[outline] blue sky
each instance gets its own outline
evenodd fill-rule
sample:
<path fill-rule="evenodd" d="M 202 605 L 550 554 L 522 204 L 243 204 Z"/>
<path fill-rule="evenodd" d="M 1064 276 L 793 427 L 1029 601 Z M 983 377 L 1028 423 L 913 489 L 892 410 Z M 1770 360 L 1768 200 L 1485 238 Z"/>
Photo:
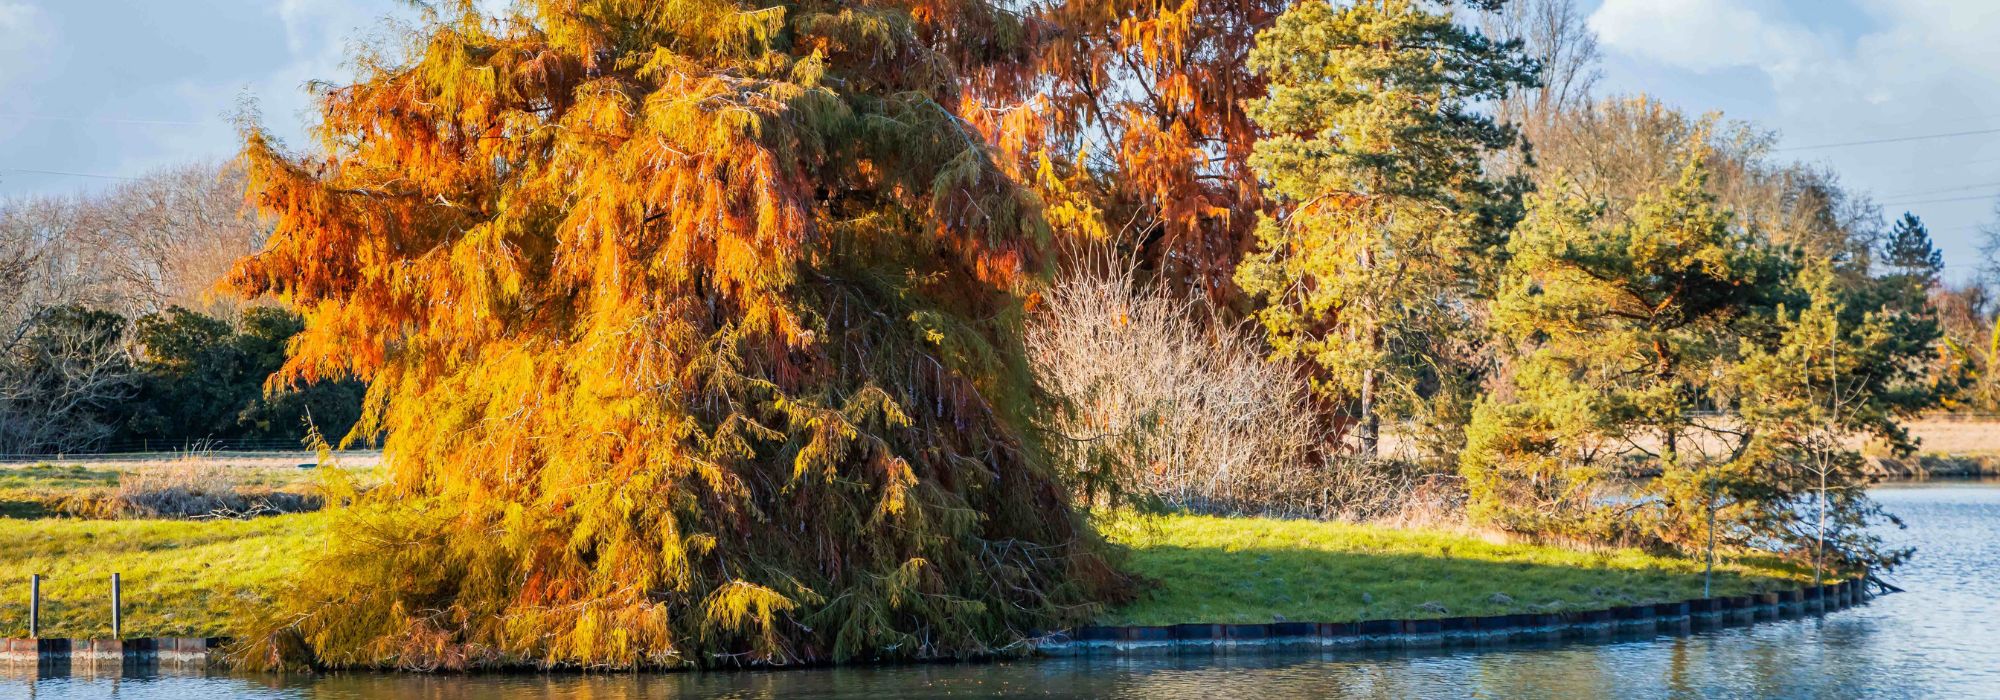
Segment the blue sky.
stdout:
<path fill-rule="evenodd" d="M 306 102 L 301 86 L 307 78 L 338 76 L 344 40 L 391 7 L 389 2 L 349 3 L 303 0 L 0 0 L 0 193 L 55 192 L 88 185 L 87 178 L 12 171 L 25 169 L 128 176 L 187 159 L 226 157 L 233 152 L 234 135 L 228 119 L 240 94 L 256 94 L 270 122 L 295 125 Z"/>
<path fill-rule="evenodd" d="M 1830 165 L 1852 187 L 1872 194 L 1892 217 L 1908 209 L 1923 217 L 1944 249 L 1952 278 L 1963 278 L 1975 272 L 1979 226 L 1991 222 L 2000 193 L 2000 3 L 1983 0 L 1605 0 L 1594 2 L 1590 21 L 1606 53 L 1604 91 L 1649 94 L 1693 111 L 1720 109 L 1730 118 L 1747 119 L 1781 132 L 1781 156 Z M 1992 133 L 1824 148 L 1814 146 L 1973 131 Z"/>
<path fill-rule="evenodd" d="M 1781 131 L 1785 156 L 1828 164 L 1851 186 L 1873 194 L 1892 214 L 1911 209 L 1929 221 L 1957 278 L 1973 271 L 1978 226 L 1987 222 L 2000 195 L 2000 132 L 1835 148 L 1800 147 L 2000 128 L 2000 4 L 1989 0 L 1585 0 L 1605 51 L 1605 92 L 1649 94 L 1692 111 L 1716 110 Z M 254 95 L 268 125 L 296 142 L 306 123 L 305 81 L 343 76 L 342 49 L 379 25 L 382 17 L 407 11 L 395 0 L 0 0 L 0 196 L 64 192 L 116 181 L 96 176 L 132 176 L 173 162 L 232 156 L 236 140 L 227 120 L 241 95 Z"/>

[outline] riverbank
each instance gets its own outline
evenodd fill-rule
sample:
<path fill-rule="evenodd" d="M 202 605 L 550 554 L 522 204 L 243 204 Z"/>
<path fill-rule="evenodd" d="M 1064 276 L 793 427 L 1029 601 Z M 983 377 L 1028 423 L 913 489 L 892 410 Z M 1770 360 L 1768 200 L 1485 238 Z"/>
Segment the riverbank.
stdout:
<path fill-rule="evenodd" d="M 1335 523 L 1193 516 L 1167 516 L 1123 521 L 1106 534 L 1129 551 L 1124 566 L 1151 582 L 1139 599 L 1098 619 L 1104 625 L 1153 625 L 1197 622 L 1220 623 L 1320 622 L 1561 612 L 1687 600 L 1701 593 L 1700 563 L 1616 549 L 1589 551 L 1490 541 L 1466 534 Z M 0 519 L 0 597 L 22 601 L 30 573 L 43 573 L 43 637 L 109 638 L 109 574 L 122 574 L 125 636 L 214 637 L 239 633 L 232 620 L 270 595 L 327 534 L 324 513 L 301 513 L 244 520 L 158 520 Z M 1797 573 L 1768 563 L 1730 561 L 1718 567 L 1714 595 L 1739 595 L 1797 587 Z M 25 605 L 0 606 L 0 637 L 26 636 Z"/>
<path fill-rule="evenodd" d="M 1864 465 L 1870 475 L 1885 480 L 1923 480 L 1937 478 L 1955 479 L 1968 478 L 1987 478 L 2000 476 L 2000 454 L 1973 454 L 1959 455 L 1937 454 L 1924 454 L 1902 459 L 1889 457 L 1869 457 Z"/>

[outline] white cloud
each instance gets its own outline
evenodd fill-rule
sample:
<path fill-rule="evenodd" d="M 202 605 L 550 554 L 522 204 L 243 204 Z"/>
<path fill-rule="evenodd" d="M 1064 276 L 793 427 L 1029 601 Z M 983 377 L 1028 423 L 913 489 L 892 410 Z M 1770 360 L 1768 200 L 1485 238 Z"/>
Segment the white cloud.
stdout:
<path fill-rule="evenodd" d="M 304 127 L 313 120 L 313 102 L 305 87 L 308 82 L 318 80 L 339 83 L 351 77 L 349 49 L 387 16 L 395 15 L 400 6 L 391 0 L 280 0 L 265 9 L 277 19 L 284 39 L 285 55 L 277 56 L 264 70 L 247 72 L 235 81 L 184 81 L 174 86 L 174 92 L 189 103 L 215 105 L 218 110 L 229 109 L 245 94 L 255 99 L 265 125 L 287 140 L 301 139 Z"/>
<path fill-rule="evenodd" d="M 1589 19 L 1607 49 L 1639 60 L 1702 74 L 1728 69 L 1751 69 L 1766 75 L 1780 111 L 1831 113 L 1836 110 L 1885 105 L 1909 118 L 1942 108 L 1964 113 L 1967 102 L 1987 102 L 1989 95 L 2000 95 L 2000 76 L 1991 69 L 2000 63 L 2000 15 L 1987 0 L 1851 0 L 1866 18 L 1864 27 L 1847 37 L 1831 29 L 1815 29 L 1784 18 L 1772 5 L 1756 0 L 1606 0 Z"/>
<path fill-rule="evenodd" d="M 7 32 L 10 37 L 18 30 L 29 27 L 39 16 L 39 10 L 35 7 L 24 2 L 7 1 L 0 3 L 0 32 Z"/>
<path fill-rule="evenodd" d="M 1694 112 L 1726 104 L 1781 132 L 1784 146 L 1801 146 L 1958 132 L 2000 126 L 2000 7 L 1991 0 L 1788 0 L 1789 8 L 1774 0 L 1604 0 L 1589 19 L 1612 63 L 1644 68 L 1621 86 L 1624 90 L 1676 95 Z M 1891 212 L 1909 208 L 1924 216 L 1945 248 L 1948 265 L 1971 260 L 1975 226 L 1987 222 L 2000 195 L 1980 185 L 1995 180 L 1989 164 L 2000 154 L 2000 138 L 1973 135 L 1841 148 L 1818 148 L 1783 153 L 1835 167 L 1849 185 L 1879 194 L 1938 192 L 1935 196 L 1881 198 Z"/>
<path fill-rule="evenodd" d="M 1760 68 L 1777 75 L 1791 75 L 1823 62 L 1831 49 L 1823 39 L 1798 26 L 1769 20 L 1757 4 L 1740 0 L 1682 0 L 1674 3 L 1655 0 L 1607 0 L 1588 20 L 1606 46 L 1648 60 L 1700 73 L 1745 66 Z"/>
<path fill-rule="evenodd" d="M 284 0 L 277 6 L 277 14 L 283 26 L 291 62 L 279 71 L 292 73 L 311 72 L 316 78 L 331 79 L 341 77 L 341 68 L 351 41 L 359 39 L 370 26 L 392 12 L 395 5 L 378 0 L 367 2 L 352 2 L 341 0 Z"/>

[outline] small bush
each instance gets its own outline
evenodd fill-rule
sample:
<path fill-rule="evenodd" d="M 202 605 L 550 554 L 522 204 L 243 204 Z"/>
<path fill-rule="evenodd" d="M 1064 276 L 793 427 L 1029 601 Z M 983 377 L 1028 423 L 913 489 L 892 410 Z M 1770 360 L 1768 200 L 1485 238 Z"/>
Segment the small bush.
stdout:
<path fill-rule="evenodd" d="M 324 505 L 322 497 L 298 487 L 274 488 L 241 486 L 237 470 L 225 464 L 202 459 L 190 458 L 160 466 L 135 469 L 121 474 L 117 488 L 82 492 L 65 501 L 61 510 L 73 516 L 112 519 L 156 518 L 243 518 L 274 514 L 316 511 Z"/>
<path fill-rule="evenodd" d="M 1031 357 L 1046 387 L 1063 399 L 1063 409 L 1051 421 L 1063 459 L 1084 502 L 1092 506 L 1149 505 L 1201 513 L 1353 519 L 1399 517 L 1416 494 L 1429 490 L 1452 495 L 1424 502 L 1427 510 L 1455 510 L 1457 489 L 1435 483 L 1438 476 L 1400 462 L 1352 459 L 1334 454 L 1335 438 L 1312 400 L 1308 382 L 1291 365 L 1268 361 L 1262 343 L 1249 333 L 1217 322 L 1196 303 L 1179 300 L 1161 288 L 1136 283 L 1128 273 L 1085 270 L 1069 274 L 1052 287 L 1026 336 Z"/>

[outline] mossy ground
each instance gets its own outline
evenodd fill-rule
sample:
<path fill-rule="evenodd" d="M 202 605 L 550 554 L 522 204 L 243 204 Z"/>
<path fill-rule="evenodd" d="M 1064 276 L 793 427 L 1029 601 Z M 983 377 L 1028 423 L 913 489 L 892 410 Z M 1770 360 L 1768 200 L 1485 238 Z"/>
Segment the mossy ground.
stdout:
<path fill-rule="evenodd" d="M 1126 567 L 1154 583 L 1138 600 L 1101 617 L 1105 624 L 1241 623 L 1473 615 L 1591 608 L 1692 598 L 1701 594 L 1701 563 L 1625 550 L 1582 551 L 1548 546 L 1492 543 L 1471 535 L 1320 522 L 1190 516 L 1122 520 L 1106 530 L 1112 540 L 1129 548 Z M 126 636 L 214 636 L 233 633 L 232 618 L 255 608 L 327 535 L 324 513 L 304 513 L 244 520 L 104 520 L 0 518 L 0 636 L 25 635 L 28 574 L 44 573 L 43 636 L 109 637 L 109 574 L 123 575 Z M 1716 596 L 1796 584 L 1797 572 L 1758 562 L 1730 561 L 1718 567 Z"/>

